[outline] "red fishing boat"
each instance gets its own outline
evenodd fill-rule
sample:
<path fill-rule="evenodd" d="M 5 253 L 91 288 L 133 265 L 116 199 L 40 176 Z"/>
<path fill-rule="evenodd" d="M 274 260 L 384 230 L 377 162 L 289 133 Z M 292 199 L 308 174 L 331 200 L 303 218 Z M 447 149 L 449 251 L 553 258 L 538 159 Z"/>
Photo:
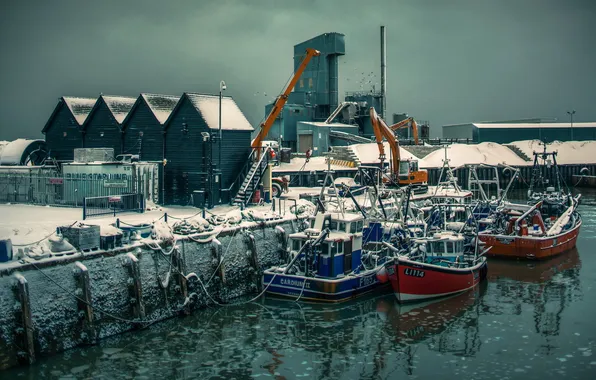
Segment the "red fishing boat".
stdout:
<path fill-rule="evenodd" d="M 575 247 L 582 222 L 581 216 L 576 210 L 579 200 L 579 196 L 574 198 L 568 197 L 570 204 L 560 216 L 552 215 L 544 219 L 540 209 L 544 209 L 544 201 L 539 202 L 533 206 L 507 203 L 493 216 L 487 228 L 478 234 L 479 240 L 491 248 L 487 255 L 493 256 L 530 259 L 542 259 L 558 255 Z"/>
<path fill-rule="evenodd" d="M 460 293 L 475 287 L 486 278 L 487 270 L 487 262 L 486 257 L 477 254 L 479 243 L 465 245 L 465 239 L 463 234 L 450 231 L 442 231 L 430 237 L 422 238 L 415 241 L 414 247 L 408 255 L 398 255 L 385 265 L 385 270 L 394 292 L 399 302 L 407 302 L 425 300 Z M 381 277 L 386 274 L 380 273 Z"/>

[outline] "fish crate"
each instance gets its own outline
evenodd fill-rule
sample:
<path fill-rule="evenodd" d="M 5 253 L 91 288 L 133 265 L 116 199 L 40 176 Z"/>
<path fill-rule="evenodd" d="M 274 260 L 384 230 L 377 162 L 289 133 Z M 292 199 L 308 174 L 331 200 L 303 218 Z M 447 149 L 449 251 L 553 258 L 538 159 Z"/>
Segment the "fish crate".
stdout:
<path fill-rule="evenodd" d="M 108 250 L 117 248 L 123 246 L 123 234 L 115 234 L 113 235 L 101 236 L 100 239 L 100 248 L 103 250 Z"/>
<path fill-rule="evenodd" d="M 90 250 L 96 250 L 100 248 L 100 226 L 92 225 L 77 225 L 75 226 L 66 226 L 58 227 L 58 231 L 77 249 L 81 251 Z"/>

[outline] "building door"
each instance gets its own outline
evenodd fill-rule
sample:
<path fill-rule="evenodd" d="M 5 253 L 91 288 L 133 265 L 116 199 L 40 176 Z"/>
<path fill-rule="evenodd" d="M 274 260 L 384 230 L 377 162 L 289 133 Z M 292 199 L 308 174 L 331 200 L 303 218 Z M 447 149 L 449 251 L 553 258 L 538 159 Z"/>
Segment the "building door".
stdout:
<path fill-rule="evenodd" d="M 301 153 L 306 153 L 306 152 L 309 148 L 313 148 L 312 146 L 313 142 L 313 138 L 312 134 L 300 134 L 299 137 L 299 148 Z"/>

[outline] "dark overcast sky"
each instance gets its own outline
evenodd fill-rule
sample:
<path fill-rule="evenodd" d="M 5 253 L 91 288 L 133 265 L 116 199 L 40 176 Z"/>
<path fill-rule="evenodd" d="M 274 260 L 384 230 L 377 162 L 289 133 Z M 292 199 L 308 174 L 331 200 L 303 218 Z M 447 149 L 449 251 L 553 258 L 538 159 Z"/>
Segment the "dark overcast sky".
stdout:
<path fill-rule="evenodd" d="M 180 94 L 184 91 L 216 93 L 221 79 L 229 85 L 226 94 L 234 97 L 251 122 L 256 125 L 263 117 L 265 104 L 281 90 L 292 70 L 293 45 L 324 32 L 340 32 L 346 35 L 346 55 L 340 59 L 340 91 L 358 90 L 362 72 L 380 74 L 379 25 L 386 24 L 388 57 L 388 112 L 404 112 L 431 123 L 433 136 L 440 134 L 440 125 L 461 122 L 530 117 L 555 117 L 567 121 L 566 109 L 575 108 L 577 121 L 596 121 L 596 0 L 385 0 L 381 1 L 323 0 L 285 1 L 273 0 L 111 1 L 47 1 L 3 0 L 0 6 L 0 139 L 41 136 L 41 129 L 61 95 L 96 96 L 100 93 L 137 96 L 141 92 Z"/>

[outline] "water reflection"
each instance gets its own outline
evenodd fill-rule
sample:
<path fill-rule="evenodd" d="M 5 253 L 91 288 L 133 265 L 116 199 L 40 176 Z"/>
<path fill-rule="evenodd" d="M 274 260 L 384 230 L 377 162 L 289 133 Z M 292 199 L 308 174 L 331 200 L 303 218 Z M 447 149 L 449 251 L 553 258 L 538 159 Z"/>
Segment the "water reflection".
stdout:
<path fill-rule="evenodd" d="M 421 304 L 399 305 L 393 295 L 370 297 L 340 305 L 303 304 L 266 298 L 257 303 L 198 311 L 191 316 L 158 324 L 146 331 L 114 337 L 101 342 L 99 346 L 73 350 L 51 358 L 41 359 L 35 366 L 9 370 L 2 378 L 89 378 L 99 379 L 200 378 L 225 379 L 264 378 L 289 379 L 305 377 L 318 379 L 339 378 L 393 378 L 402 374 L 424 377 L 448 374 L 473 378 L 486 377 L 511 377 L 511 371 L 524 371 L 534 357 L 551 359 L 540 362 L 543 371 L 557 370 L 559 362 L 552 355 L 570 354 L 572 349 L 583 348 L 583 357 L 591 353 L 590 343 L 574 341 L 561 333 L 563 327 L 572 323 L 577 316 L 566 312 L 572 304 L 583 301 L 580 279 L 581 260 L 576 250 L 548 261 L 528 263 L 494 260 L 489 261 L 489 280 L 474 290 L 454 297 Z M 505 349 L 516 353 L 508 357 L 502 354 Z M 588 360 L 582 370 L 591 365 Z M 592 326 L 584 326 L 586 332 Z"/>
<path fill-rule="evenodd" d="M 528 313 L 527 307 L 532 308 L 533 331 L 544 338 L 539 351 L 543 355 L 551 355 L 554 348 L 551 338 L 559 335 L 562 323 L 562 316 L 565 309 L 573 302 L 581 301 L 582 297 L 580 278 L 581 261 L 577 248 L 565 253 L 546 261 L 524 262 L 497 260 L 490 260 L 488 277 L 489 281 L 495 283 L 494 289 L 491 289 L 490 297 L 486 297 L 483 301 L 483 311 L 488 314 L 499 315 L 514 315 L 518 316 Z"/>

